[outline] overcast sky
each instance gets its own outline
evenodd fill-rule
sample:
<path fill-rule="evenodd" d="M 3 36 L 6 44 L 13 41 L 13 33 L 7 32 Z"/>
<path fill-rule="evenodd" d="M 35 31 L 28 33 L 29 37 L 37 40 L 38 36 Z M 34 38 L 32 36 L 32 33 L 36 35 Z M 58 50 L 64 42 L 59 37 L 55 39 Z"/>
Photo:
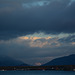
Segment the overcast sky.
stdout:
<path fill-rule="evenodd" d="M 40 63 L 43 64 L 55 58 L 62 56 L 73 54 L 75 54 L 75 0 L 0 0 L 0 56 L 9 56 L 19 60 L 25 61 L 24 62 L 29 64 L 36 65 Z"/>

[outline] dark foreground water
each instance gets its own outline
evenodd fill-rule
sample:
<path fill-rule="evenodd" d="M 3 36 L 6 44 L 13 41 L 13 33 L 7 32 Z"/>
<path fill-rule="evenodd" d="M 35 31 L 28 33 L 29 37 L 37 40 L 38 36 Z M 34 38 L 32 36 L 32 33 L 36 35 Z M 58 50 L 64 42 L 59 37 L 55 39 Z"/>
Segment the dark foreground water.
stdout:
<path fill-rule="evenodd" d="M 0 71 L 0 75 L 75 75 L 75 72 L 71 71 Z"/>

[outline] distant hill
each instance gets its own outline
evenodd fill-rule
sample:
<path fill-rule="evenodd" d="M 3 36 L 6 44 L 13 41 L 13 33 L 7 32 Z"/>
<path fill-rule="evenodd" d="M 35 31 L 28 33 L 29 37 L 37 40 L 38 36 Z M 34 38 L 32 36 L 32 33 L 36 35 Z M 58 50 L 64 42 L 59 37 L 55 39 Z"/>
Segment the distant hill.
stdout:
<path fill-rule="evenodd" d="M 54 59 L 51 61 L 47 63 L 42 65 L 43 66 L 56 65 L 75 65 L 75 54 L 67 56 L 66 56 Z"/>
<path fill-rule="evenodd" d="M 16 60 L 10 57 L 0 57 L 0 66 L 23 66 L 21 65 L 25 66 L 29 66 L 30 65 L 26 64 L 23 62 L 19 60 Z"/>

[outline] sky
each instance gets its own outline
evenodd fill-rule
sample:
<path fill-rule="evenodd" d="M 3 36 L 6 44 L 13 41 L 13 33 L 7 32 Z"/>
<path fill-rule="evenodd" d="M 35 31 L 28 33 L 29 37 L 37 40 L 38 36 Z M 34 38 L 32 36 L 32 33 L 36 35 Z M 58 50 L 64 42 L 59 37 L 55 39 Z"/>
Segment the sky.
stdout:
<path fill-rule="evenodd" d="M 53 59 L 59 57 L 68 55 L 73 54 L 75 54 L 75 0 L 0 0 L 0 56 L 8 56 L 13 58 L 16 59 L 20 60 L 28 64 L 35 65 L 40 65 L 52 60 Z"/>

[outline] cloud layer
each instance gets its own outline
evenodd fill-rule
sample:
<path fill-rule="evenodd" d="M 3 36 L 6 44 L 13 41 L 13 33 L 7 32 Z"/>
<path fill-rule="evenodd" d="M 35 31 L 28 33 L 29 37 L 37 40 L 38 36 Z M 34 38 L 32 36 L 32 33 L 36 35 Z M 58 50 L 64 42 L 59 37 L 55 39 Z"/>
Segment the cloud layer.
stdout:
<path fill-rule="evenodd" d="M 5 1 L 0 1 L 1 5 L 0 6 L 0 33 L 1 37 L 0 38 L 3 37 L 9 37 L 9 34 L 11 34 L 10 38 L 12 38 L 11 36 L 15 37 L 18 36 L 25 34 L 27 34 L 41 31 L 44 32 L 51 34 L 58 33 L 62 33 L 60 32 L 67 33 L 74 33 L 75 31 L 75 8 L 74 10 L 75 5 L 75 1 L 71 0 L 42 0 L 38 1 L 40 0 L 33 1 L 35 0 L 30 1 L 30 0 L 27 1 L 27 0 L 12 1 L 12 0 L 11 1 L 7 0 L 7 1 L 3 0 Z M 29 6 L 30 8 L 31 9 L 27 8 L 23 8 Z M 3 36 L 5 35 L 6 32 L 7 34 L 7 36 Z M 70 6 L 67 5 L 70 4 Z"/>
<path fill-rule="evenodd" d="M 67 55 L 74 53 L 75 53 L 75 0 L 0 0 L 0 55 L 6 56 L 10 56 L 14 58 L 19 59 L 23 61 L 28 63 L 31 62 L 31 64 L 44 63 L 57 57 Z M 32 61 L 33 59 L 33 63 Z"/>
<path fill-rule="evenodd" d="M 49 5 L 50 1 L 34 1 L 36 2 L 27 3 L 23 3 L 22 6 L 26 8 L 39 7 L 37 6 L 41 7 L 39 6 L 44 6 Z"/>
<path fill-rule="evenodd" d="M 3 41 L 2 39 L 0 42 L 0 55 L 5 56 L 10 56 L 16 59 L 18 59 L 30 64 L 35 65 L 37 63 L 42 63 L 42 64 L 47 62 L 57 57 L 71 54 L 75 53 L 75 34 L 69 34 L 71 35 L 63 34 L 64 35 L 63 37 L 61 36 L 62 34 L 58 35 L 54 36 L 56 35 L 51 35 L 49 34 L 47 35 L 43 33 L 41 34 L 43 35 L 39 36 L 40 32 L 39 34 L 28 35 L 19 37 L 15 39 Z"/>

